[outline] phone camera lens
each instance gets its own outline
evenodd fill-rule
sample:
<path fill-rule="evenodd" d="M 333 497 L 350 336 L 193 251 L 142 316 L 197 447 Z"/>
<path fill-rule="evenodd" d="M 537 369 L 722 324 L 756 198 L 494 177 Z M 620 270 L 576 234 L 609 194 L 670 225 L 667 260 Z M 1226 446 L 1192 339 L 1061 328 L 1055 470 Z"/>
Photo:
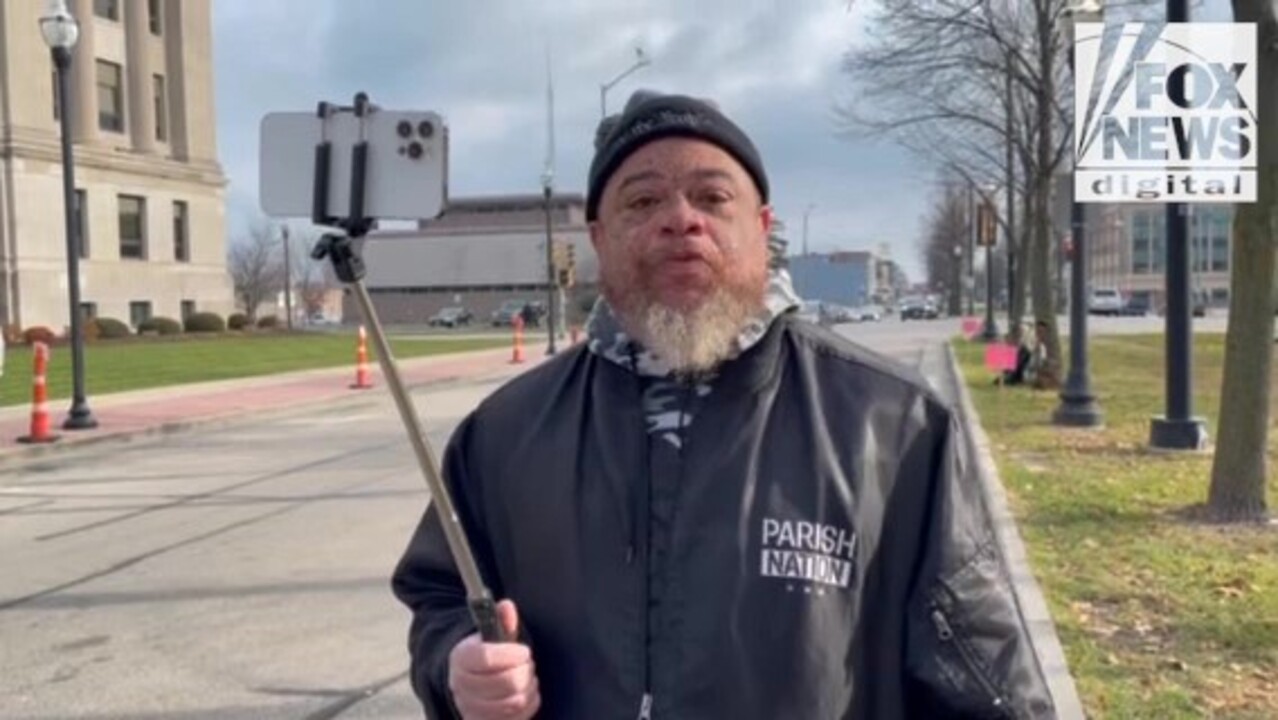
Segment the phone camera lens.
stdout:
<path fill-rule="evenodd" d="M 408 155 L 413 160 L 417 160 L 421 158 L 424 152 L 423 146 L 418 142 L 414 141 L 408 145 Z"/>
<path fill-rule="evenodd" d="M 409 121 L 405 120 L 399 122 L 397 126 L 397 131 L 400 137 L 407 138 L 411 135 L 413 130 L 412 125 Z"/>
<path fill-rule="evenodd" d="M 433 136 L 434 130 L 433 124 L 430 121 L 424 120 L 418 124 L 418 131 L 421 137 L 429 139 Z"/>

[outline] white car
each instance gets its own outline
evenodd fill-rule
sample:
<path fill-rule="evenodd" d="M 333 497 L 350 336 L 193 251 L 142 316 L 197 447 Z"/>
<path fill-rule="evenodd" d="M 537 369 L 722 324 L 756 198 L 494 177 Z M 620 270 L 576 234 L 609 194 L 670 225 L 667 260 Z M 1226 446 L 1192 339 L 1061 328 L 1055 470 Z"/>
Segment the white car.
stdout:
<path fill-rule="evenodd" d="M 796 312 L 797 318 L 814 324 L 821 324 L 824 316 L 820 301 L 804 301 Z"/>
<path fill-rule="evenodd" d="M 1088 310 L 1089 314 L 1110 315 L 1121 315 L 1124 309 L 1125 302 L 1121 293 L 1115 289 L 1099 289 L 1092 290 L 1088 304 Z"/>
<path fill-rule="evenodd" d="M 882 320 L 883 316 L 883 308 L 876 305 L 867 305 L 856 309 L 853 313 L 855 320 L 859 322 L 878 322 Z"/>

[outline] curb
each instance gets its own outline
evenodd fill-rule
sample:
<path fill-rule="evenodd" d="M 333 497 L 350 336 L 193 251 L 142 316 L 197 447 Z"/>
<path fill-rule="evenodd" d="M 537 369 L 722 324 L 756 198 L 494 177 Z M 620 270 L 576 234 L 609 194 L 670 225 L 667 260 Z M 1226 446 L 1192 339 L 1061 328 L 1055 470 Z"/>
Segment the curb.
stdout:
<path fill-rule="evenodd" d="M 982 494 L 995 529 L 998 544 L 1010 574 L 1014 592 L 1030 634 L 1030 638 L 1046 680 L 1059 720 L 1084 720 L 1086 716 L 1048 607 L 1030 567 L 1025 547 L 1008 506 L 1007 497 L 994 461 L 989 438 L 985 432 L 962 375 L 951 342 L 945 342 L 949 379 L 955 387 L 955 405 L 959 411 L 968 436 L 969 447 L 975 460 L 982 487 Z"/>
<path fill-rule="evenodd" d="M 255 409 L 229 411 L 186 420 L 171 421 L 137 429 L 84 437 L 64 435 L 59 442 L 41 445 L 21 445 L 0 449 L 0 463 L 6 464 L 32 461 L 74 451 L 90 451 L 112 445 L 123 445 L 137 440 L 174 434 L 196 429 L 211 429 L 250 421 L 280 419 L 298 415 L 319 407 L 346 409 L 366 405 L 372 406 L 383 400 L 391 399 L 384 385 L 376 389 L 383 391 L 376 395 L 362 394 L 306 400 L 267 410 Z M 411 391 L 429 388 L 462 387 L 500 380 L 508 376 L 508 370 L 476 375 L 451 375 L 414 383 L 405 381 L 406 390 Z"/>

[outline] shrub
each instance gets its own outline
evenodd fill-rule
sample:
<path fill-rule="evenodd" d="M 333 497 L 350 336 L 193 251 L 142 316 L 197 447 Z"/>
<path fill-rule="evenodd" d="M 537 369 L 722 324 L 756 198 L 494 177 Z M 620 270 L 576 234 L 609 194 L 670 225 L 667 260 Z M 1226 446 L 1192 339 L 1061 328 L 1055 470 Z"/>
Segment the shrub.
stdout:
<path fill-rule="evenodd" d="M 278 318 L 272 315 L 270 316 L 265 316 L 259 319 L 257 323 L 257 328 L 272 329 L 277 328 L 279 324 Z"/>
<path fill-rule="evenodd" d="M 207 312 L 197 312 L 188 316 L 185 321 L 185 330 L 188 332 L 212 332 L 216 333 L 225 331 L 226 325 L 221 316 L 215 313 Z"/>
<path fill-rule="evenodd" d="M 97 337 L 109 339 L 128 337 L 131 333 L 128 325 L 117 319 L 106 317 L 99 317 L 91 320 L 86 324 L 96 328 Z"/>
<path fill-rule="evenodd" d="M 25 329 L 22 334 L 23 340 L 26 344 L 31 345 L 37 342 L 42 342 L 46 344 L 51 344 L 56 340 L 57 336 L 54 331 L 47 327 L 43 326 L 35 326 Z"/>
<path fill-rule="evenodd" d="M 249 323 L 247 316 L 242 313 L 232 313 L 227 319 L 227 327 L 231 330 L 243 330 Z"/>
<path fill-rule="evenodd" d="M 158 316 L 147 319 L 140 324 L 138 330 L 138 334 L 155 333 L 162 335 L 172 335 L 181 334 L 182 330 L 182 325 L 178 321 L 167 317 Z"/>
<path fill-rule="evenodd" d="M 80 329 L 81 335 L 85 342 L 91 343 L 97 341 L 101 335 L 99 327 L 90 318 L 82 324 Z"/>

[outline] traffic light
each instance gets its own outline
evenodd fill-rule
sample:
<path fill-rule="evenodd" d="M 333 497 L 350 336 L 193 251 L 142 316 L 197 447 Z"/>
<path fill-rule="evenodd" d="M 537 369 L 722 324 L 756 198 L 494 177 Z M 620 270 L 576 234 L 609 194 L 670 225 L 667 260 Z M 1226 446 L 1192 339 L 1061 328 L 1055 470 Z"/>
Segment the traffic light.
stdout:
<path fill-rule="evenodd" d="M 994 247 L 997 243 L 997 215 L 993 204 L 989 202 L 983 202 L 977 208 L 977 245 L 984 247 Z"/>
<path fill-rule="evenodd" d="M 552 248 L 552 264 L 558 286 L 566 288 L 571 287 L 575 282 L 575 247 L 570 241 L 553 241 Z"/>
<path fill-rule="evenodd" d="M 569 246 L 567 242 L 558 240 L 552 241 L 552 265 L 557 270 L 564 268 L 567 263 L 567 251 Z"/>

